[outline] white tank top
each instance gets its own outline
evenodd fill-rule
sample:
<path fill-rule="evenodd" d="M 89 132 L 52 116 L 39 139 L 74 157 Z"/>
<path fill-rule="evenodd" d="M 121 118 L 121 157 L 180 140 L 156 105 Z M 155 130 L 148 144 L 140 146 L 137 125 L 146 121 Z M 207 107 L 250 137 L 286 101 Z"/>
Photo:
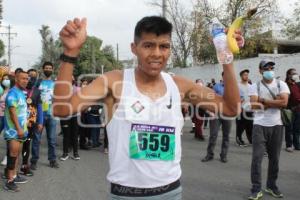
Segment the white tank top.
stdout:
<path fill-rule="evenodd" d="M 180 165 L 181 155 L 181 140 L 180 135 L 183 125 L 183 117 L 181 111 L 181 100 L 179 91 L 177 86 L 169 74 L 161 72 L 164 81 L 167 88 L 167 91 L 165 95 L 154 101 L 147 96 L 138 91 L 135 80 L 134 69 L 126 69 L 124 72 L 122 93 L 119 104 L 110 121 L 107 126 L 109 145 L 109 159 L 110 169 L 107 178 L 111 183 L 119 184 L 124 186 L 142 188 L 150 188 L 162 186 L 169 184 L 179 179 L 181 175 L 181 169 Z M 135 131 L 147 131 L 152 130 L 160 130 L 158 134 L 154 134 L 152 142 L 148 139 L 148 150 L 152 147 L 157 149 L 155 145 L 160 144 L 161 149 L 174 147 L 170 154 L 163 159 L 159 156 L 164 156 L 163 152 L 157 154 L 145 153 L 146 157 L 149 156 L 154 160 L 135 158 L 140 156 L 131 153 L 133 139 L 132 136 Z M 174 139 L 173 145 L 165 146 L 166 139 L 163 143 L 162 135 L 158 136 L 162 131 L 166 135 L 168 131 L 172 132 L 172 136 L 166 136 Z M 140 139 L 134 144 L 142 144 Z M 154 139 L 161 139 L 158 143 L 155 143 Z"/>

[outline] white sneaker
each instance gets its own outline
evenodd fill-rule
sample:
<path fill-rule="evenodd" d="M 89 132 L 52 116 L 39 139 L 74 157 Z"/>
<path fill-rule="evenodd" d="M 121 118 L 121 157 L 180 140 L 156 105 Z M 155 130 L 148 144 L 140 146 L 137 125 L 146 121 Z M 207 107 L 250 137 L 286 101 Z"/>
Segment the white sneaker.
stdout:
<path fill-rule="evenodd" d="M 104 150 L 104 154 L 108 154 L 108 148 L 105 148 Z"/>
<path fill-rule="evenodd" d="M 293 148 L 291 147 L 287 147 L 285 150 L 288 152 L 292 153 L 293 152 Z"/>
<path fill-rule="evenodd" d="M 1 164 L 2 166 L 6 166 L 7 164 L 7 156 L 5 156 L 2 161 Z"/>

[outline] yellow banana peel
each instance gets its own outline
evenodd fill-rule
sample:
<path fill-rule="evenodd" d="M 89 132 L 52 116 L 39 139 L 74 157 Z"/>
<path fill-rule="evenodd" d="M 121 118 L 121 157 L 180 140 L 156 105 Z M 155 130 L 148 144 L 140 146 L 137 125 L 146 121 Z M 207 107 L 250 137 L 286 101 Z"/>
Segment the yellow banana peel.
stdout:
<path fill-rule="evenodd" d="M 236 40 L 234 37 L 235 31 L 240 29 L 243 25 L 245 21 L 249 19 L 257 12 L 257 8 L 255 8 L 248 11 L 246 16 L 242 16 L 235 19 L 234 21 L 230 26 L 228 30 L 227 37 L 228 46 L 230 50 L 233 54 L 238 54 L 240 53 L 240 49 Z"/>

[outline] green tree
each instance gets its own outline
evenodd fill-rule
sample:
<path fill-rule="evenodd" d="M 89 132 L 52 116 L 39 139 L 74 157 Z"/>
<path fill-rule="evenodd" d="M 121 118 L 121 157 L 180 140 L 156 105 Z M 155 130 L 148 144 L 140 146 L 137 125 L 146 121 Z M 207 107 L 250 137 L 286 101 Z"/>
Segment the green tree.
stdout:
<path fill-rule="evenodd" d="M 49 26 L 45 25 L 42 25 L 41 29 L 39 29 L 40 37 L 41 35 L 42 49 L 42 54 L 39 58 L 38 61 L 31 67 L 40 70 L 43 63 L 47 61 L 49 61 L 53 63 L 55 67 L 55 73 L 57 72 L 59 63 L 59 55 L 61 54 L 62 50 L 60 40 L 55 40 L 53 36 Z"/>
<path fill-rule="evenodd" d="M 41 29 L 39 30 L 42 40 L 42 55 L 40 61 L 42 63 L 46 62 L 44 61 L 49 61 L 53 63 L 56 67 L 58 63 L 58 58 L 61 52 L 61 46 L 59 40 L 55 40 L 52 35 L 52 33 L 49 26 L 45 25 L 42 25 Z"/>
<path fill-rule="evenodd" d="M 300 0 L 299 0 L 294 4 L 294 8 L 292 17 L 290 18 L 285 19 L 283 24 L 285 25 L 285 26 L 282 31 L 287 37 L 289 39 L 294 39 L 300 36 Z"/>
<path fill-rule="evenodd" d="M 5 46 L 2 40 L 0 40 L 0 59 L 5 53 Z"/>
<path fill-rule="evenodd" d="M 110 71 L 116 69 L 120 69 L 121 67 L 120 63 L 117 63 L 114 53 L 113 47 L 109 45 L 102 48 L 103 41 L 100 39 L 96 37 L 92 36 L 88 36 L 87 39 L 80 52 L 79 60 L 78 64 L 75 69 L 74 74 L 76 76 L 78 76 L 82 74 L 97 73 L 101 73 L 102 71 L 102 65 L 103 67 L 104 72 Z"/>
<path fill-rule="evenodd" d="M 3 4 L 2 0 L 0 0 L 0 24 L 1 24 L 3 17 L 2 16 L 3 10 L 3 6 L 2 2 Z"/>
<path fill-rule="evenodd" d="M 246 58 L 256 56 L 260 53 L 269 53 L 273 51 L 274 44 L 272 35 L 269 31 L 271 28 L 271 12 L 277 12 L 277 7 L 276 0 L 226 0 L 224 3 L 217 6 L 211 3 L 207 0 L 198 0 L 194 8 L 195 15 L 198 22 L 197 31 L 197 40 L 193 42 L 194 46 L 193 57 L 200 63 L 213 63 L 217 62 L 216 55 L 210 38 L 209 29 L 209 23 L 211 18 L 216 17 L 223 23 L 225 27 L 228 27 L 238 16 L 245 15 L 248 10 L 254 5 L 258 7 L 258 11 L 252 19 L 246 22 L 242 31 L 246 41 L 245 45 L 238 57 L 241 58 Z M 207 21 L 206 25 L 203 21 Z"/>
<path fill-rule="evenodd" d="M 5 46 L 2 40 L 0 40 L 0 58 L 4 55 L 5 51 Z M 3 17 L 2 16 L 3 11 L 3 7 L 2 4 L 3 6 L 2 2 L 3 4 L 2 0 L 0 0 L 0 25 L 1 25 Z"/>
<path fill-rule="evenodd" d="M 104 72 L 113 70 L 114 69 L 121 69 L 121 64 L 117 62 L 114 53 L 113 47 L 108 45 L 102 48 L 103 41 L 95 36 L 88 36 L 85 43 L 81 49 L 77 65 L 74 69 L 74 75 L 77 76 L 84 74 L 98 73 L 102 73 L 102 67 L 103 65 Z M 42 27 L 39 31 L 42 39 L 42 54 L 39 59 L 39 60 L 33 67 L 39 70 L 41 66 L 45 61 L 49 61 L 55 64 L 54 66 L 58 66 L 60 62 L 59 57 L 63 50 L 61 43 L 59 39 L 54 39 L 51 32 L 50 27 L 46 25 L 42 25 Z M 59 67 L 55 67 L 55 71 L 56 73 Z"/>

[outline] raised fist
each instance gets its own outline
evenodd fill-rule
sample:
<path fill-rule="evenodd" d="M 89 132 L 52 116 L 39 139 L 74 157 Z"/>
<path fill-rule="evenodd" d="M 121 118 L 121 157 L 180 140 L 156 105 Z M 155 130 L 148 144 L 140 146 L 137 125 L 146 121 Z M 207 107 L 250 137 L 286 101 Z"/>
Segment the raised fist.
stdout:
<path fill-rule="evenodd" d="M 62 29 L 60 32 L 60 37 L 64 50 L 64 54 L 65 54 L 72 57 L 77 57 L 80 51 L 80 49 L 84 43 L 86 39 L 87 35 L 86 26 L 87 26 L 87 22 L 86 18 L 81 19 L 77 18 L 73 19 L 75 20 L 68 20 L 66 24 Z"/>

